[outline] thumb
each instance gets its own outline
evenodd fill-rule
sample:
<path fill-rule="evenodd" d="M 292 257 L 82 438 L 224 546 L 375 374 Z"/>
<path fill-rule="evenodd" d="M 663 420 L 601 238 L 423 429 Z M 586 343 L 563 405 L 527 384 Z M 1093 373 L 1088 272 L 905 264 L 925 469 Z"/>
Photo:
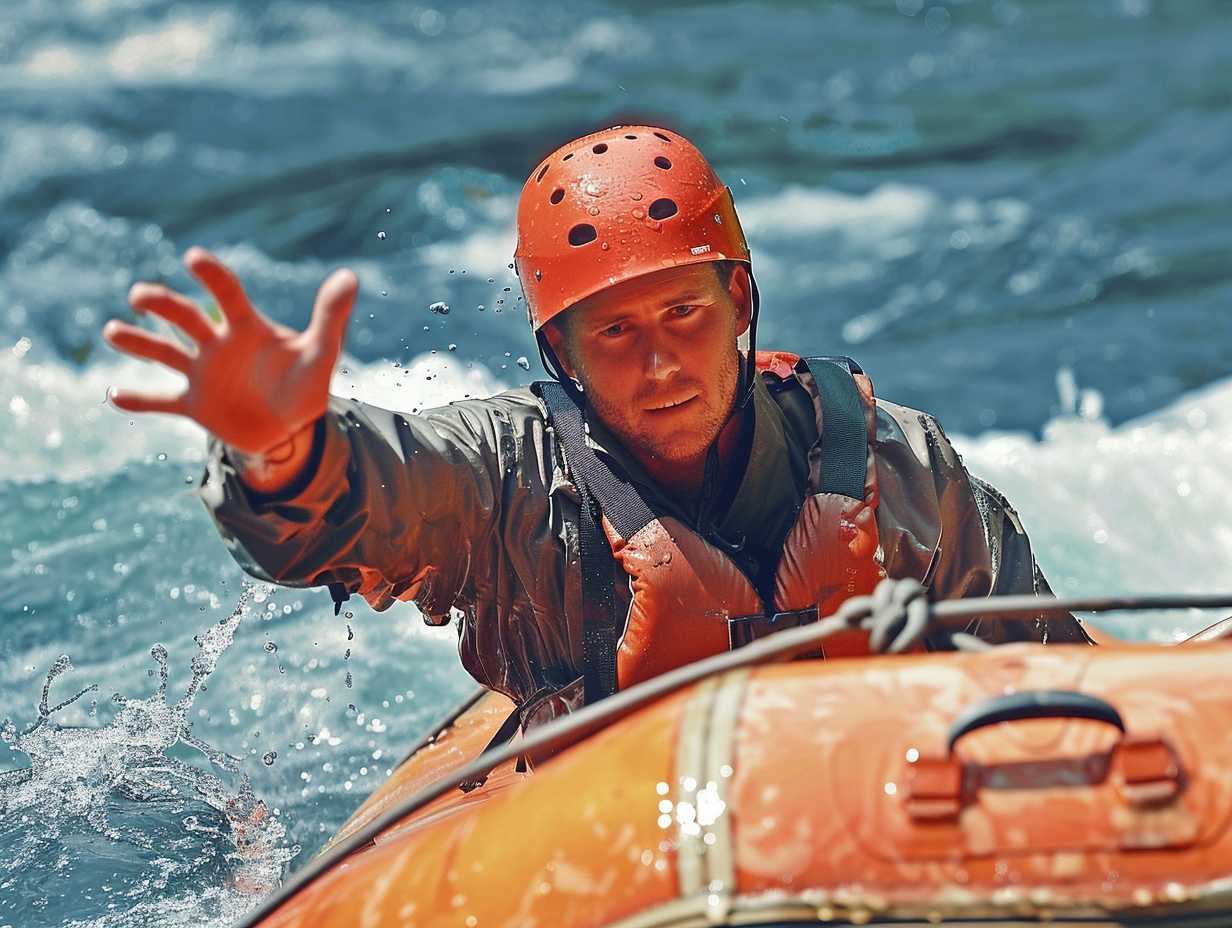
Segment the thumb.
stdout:
<path fill-rule="evenodd" d="M 327 349 L 330 356 L 336 356 L 341 349 L 347 325 L 358 291 L 358 280 L 354 272 L 346 267 L 332 273 L 322 284 L 317 293 L 307 333 L 312 340 L 323 343 L 321 347 Z"/>

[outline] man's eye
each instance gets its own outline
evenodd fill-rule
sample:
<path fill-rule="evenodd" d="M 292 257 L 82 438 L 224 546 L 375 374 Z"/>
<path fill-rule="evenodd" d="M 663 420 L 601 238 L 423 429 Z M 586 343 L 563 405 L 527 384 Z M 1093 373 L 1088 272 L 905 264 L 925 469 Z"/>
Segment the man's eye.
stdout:
<path fill-rule="evenodd" d="M 602 330 L 601 334 L 607 337 L 614 337 L 618 336 L 624 332 L 624 328 L 622 324 L 614 324 Z"/>
<path fill-rule="evenodd" d="M 697 306 L 692 304 L 682 304 L 672 308 L 672 314 L 676 317 L 680 318 L 690 316 L 697 308 Z"/>

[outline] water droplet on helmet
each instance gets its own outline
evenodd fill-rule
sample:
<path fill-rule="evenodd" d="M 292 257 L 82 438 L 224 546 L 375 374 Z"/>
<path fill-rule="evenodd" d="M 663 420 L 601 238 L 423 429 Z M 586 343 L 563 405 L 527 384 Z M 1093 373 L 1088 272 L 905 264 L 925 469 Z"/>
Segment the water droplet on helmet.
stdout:
<path fill-rule="evenodd" d="M 601 243 L 601 249 L 606 251 L 610 249 L 610 244 L 606 242 L 602 242 L 604 243 Z"/>
<path fill-rule="evenodd" d="M 437 301 L 430 304 L 429 309 L 432 313 L 439 315 L 447 315 L 450 311 L 449 305 L 443 301 Z"/>
<path fill-rule="evenodd" d="M 600 211 L 597 207 L 592 206 L 588 209 L 588 213 L 593 216 L 599 215 Z"/>
<path fill-rule="evenodd" d="M 596 197 L 600 196 L 603 191 L 601 185 L 594 183 L 589 183 L 584 186 L 584 192 L 588 195 Z"/>
<path fill-rule="evenodd" d="M 632 214 L 635 218 L 640 220 L 645 218 L 645 212 L 642 208 L 638 207 L 632 210 Z"/>
<path fill-rule="evenodd" d="M 536 281 L 542 281 L 542 271 L 537 269 L 534 274 Z"/>
<path fill-rule="evenodd" d="M 643 198 L 643 194 L 639 192 L 631 194 L 631 199 L 635 201 L 639 201 Z"/>

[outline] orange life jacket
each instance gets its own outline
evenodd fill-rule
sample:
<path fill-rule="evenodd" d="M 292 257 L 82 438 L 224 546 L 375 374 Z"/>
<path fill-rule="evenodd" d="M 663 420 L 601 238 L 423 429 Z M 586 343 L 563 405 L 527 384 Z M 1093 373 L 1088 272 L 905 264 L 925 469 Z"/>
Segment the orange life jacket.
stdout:
<path fill-rule="evenodd" d="M 758 352 L 757 369 L 764 376 L 799 380 L 813 398 L 820 436 L 810 452 L 810 483 L 795 523 L 787 535 L 770 589 L 763 583 L 765 599 L 734 559 L 719 547 L 673 517 L 654 515 L 630 483 L 618 478 L 585 442 L 580 408 L 559 384 L 538 384 L 582 499 L 583 636 L 587 701 L 770 633 L 833 613 L 847 597 L 870 593 L 884 575 L 876 519 L 878 488 L 871 447 L 875 432 L 873 389 L 868 377 L 849 359 L 803 359 L 784 352 Z M 614 614 L 611 569 L 603 569 L 603 541 L 619 569 L 630 578 L 631 602 L 624 620 Z M 826 641 L 824 657 L 868 654 L 867 634 L 853 631 Z"/>

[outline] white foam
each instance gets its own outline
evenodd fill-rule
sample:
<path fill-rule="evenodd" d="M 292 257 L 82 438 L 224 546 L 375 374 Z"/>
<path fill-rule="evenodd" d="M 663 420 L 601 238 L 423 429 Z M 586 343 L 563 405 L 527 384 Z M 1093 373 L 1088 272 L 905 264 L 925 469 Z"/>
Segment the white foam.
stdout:
<path fill-rule="evenodd" d="M 1048 423 L 1041 441 L 1024 434 L 995 433 L 954 439 L 969 469 L 999 487 L 1017 507 L 1043 569 L 1057 593 L 1096 595 L 1119 591 L 1154 592 L 1215 592 L 1231 587 L 1227 566 L 1232 560 L 1232 477 L 1225 463 L 1232 458 L 1232 380 L 1226 380 L 1189 395 L 1155 414 L 1112 428 L 1097 416 L 1099 404 L 1091 401 L 1091 391 L 1078 391 L 1072 398 L 1077 411 Z M 1151 637 L 1169 639 L 1198 630 L 1221 616 L 1198 613 L 1151 625 Z"/>
<path fill-rule="evenodd" d="M 512 229 L 505 223 L 496 228 L 490 227 L 482 228 L 459 240 L 438 242 L 422 249 L 421 255 L 437 274 L 445 274 L 452 269 L 465 269 L 472 275 L 496 276 L 505 273 L 514 253 L 516 238 Z"/>
<path fill-rule="evenodd" d="M 444 404 L 468 397 L 485 397 L 506 389 L 506 385 L 481 364 L 460 359 L 452 353 L 423 353 L 402 367 L 386 361 L 360 365 L 345 360 L 335 373 L 330 390 L 335 395 L 356 399 L 387 409 L 402 411 L 415 411 Z"/>
<path fill-rule="evenodd" d="M 749 238 L 771 240 L 799 234 L 815 234 L 837 231 L 872 240 L 920 225 L 938 206 L 938 197 L 927 189 L 888 182 L 862 196 L 789 184 L 773 196 L 743 200 L 737 204 L 742 226 Z"/>
<path fill-rule="evenodd" d="M 229 11 L 215 10 L 204 16 L 171 16 L 147 29 L 130 32 L 110 43 L 95 45 L 53 40 L 34 46 L 15 66 L 20 76 L 42 82 L 77 82 L 101 79 L 128 83 L 160 81 L 172 78 L 191 79 L 234 38 L 236 27 L 235 18 Z"/>
<path fill-rule="evenodd" d="M 204 460 L 205 431 L 183 417 L 158 414 L 132 415 L 118 411 L 105 401 L 111 386 L 174 393 L 183 387 L 183 378 L 160 366 L 129 359 L 108 360 L 79 370 L 59 361 L 29 362 L 30 344 L 25 339 L 0 351 L 0 479 L 16 481 L 75 480 L 115 471 L 129 462 L 165 454 L 169 459 L 195 465 Z M 400 411 L 416 410 L 471 396 L 489 395 L 505 388 L 484 366 L 459 360 L 454 354 L 422 354 L 403 368 L 386 361 L 360 364 L 348 359 L 342 360 L 331 384 L 331 392 Z"/>

